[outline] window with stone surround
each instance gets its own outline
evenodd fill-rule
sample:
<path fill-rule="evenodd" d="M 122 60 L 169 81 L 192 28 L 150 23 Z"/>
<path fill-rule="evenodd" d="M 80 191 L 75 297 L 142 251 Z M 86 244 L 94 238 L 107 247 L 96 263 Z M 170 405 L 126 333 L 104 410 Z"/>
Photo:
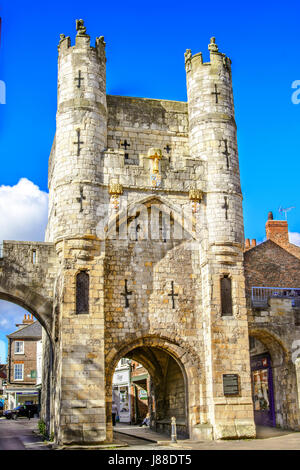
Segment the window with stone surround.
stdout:
<path fill-rule="evenodd" d="M 24 341 L 15 341 L 14 346 L 15 344 L 15 346 L 14 350 L 15 354 L 24 354 Z"/>
<path fill-rule="evenodd" d="M 89 275 L 86 271 L 82 271 L 76 275 L 76 314 L 88 314 L 89 312 Z"/>
<path fill-rule="evenodd" d="M 21 364 L 17 363 L 19 364 L 14 364 L 14 380 L 18 380 L 20 381 L 24 380 L 24 364 Z"/>
<path fill-rule="evenodd" d="M 231 280 L 229 276 L 230 275 L 224 275 L 221 279 L 221 315 L 224 316 L 232 316 L 232 291 Z"/>

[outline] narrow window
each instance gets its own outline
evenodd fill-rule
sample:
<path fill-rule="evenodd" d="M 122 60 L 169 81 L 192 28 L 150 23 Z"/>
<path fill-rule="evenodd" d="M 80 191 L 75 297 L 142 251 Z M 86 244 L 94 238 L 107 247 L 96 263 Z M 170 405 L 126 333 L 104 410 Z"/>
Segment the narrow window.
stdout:
<path fill-rule="evenodd" d="M 232 295 L 231 280 L 228 275 L 223 275 L 225 276 L 221 278 L 221 308 L 222 316 L 231 316 L 232 314 Z"/>
<path fill-rule="evenodd" d="M 167 241 L 167 237 L 166 222 L 166 218 L 165 214 L 161 211 L 159 211 L 159 232 L 160 230 L 159 239 L 162 240 L 165 244 Z"/>
<path fill-rule="evenodd" d="M 14 380 L 23 380 L 24 372 L 24 364 L 14 364 Z"/>
<path fill-rule="evenodd" d="M 36 264 L 37 260 L 37 253 L 35 249 L 33 250 L 32 251 L 32 264 Z"/>
<path fill-rule="evenodd" d="M 250 350 L 253 350 L 255 347 L 255 338 L 251 336 L 249 336 L 249 346 Z"/>
<path fill-rule="evenodd" d="M 79 314 L 88 314 L 89 312 L 89 275 L 86 271 L 82 271 L 76 275 L 76 313 Z"/>

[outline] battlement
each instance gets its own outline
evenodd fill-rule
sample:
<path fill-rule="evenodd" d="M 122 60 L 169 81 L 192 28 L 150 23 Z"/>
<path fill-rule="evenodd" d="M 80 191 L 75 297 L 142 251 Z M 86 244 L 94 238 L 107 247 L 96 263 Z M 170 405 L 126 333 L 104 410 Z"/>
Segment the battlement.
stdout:
<path fill-rule="evenodd" d="M 106 43 L 104 41 L 104 37 L 102 36 L 96 38 L 95 43 L 95 47 L 90 46 L 90 36 L 86 32 L 86 28 L 84 25 L 84 20 L 80 19 L 81 20 L 76 20 L 76 27 L 77 33 L 74 46 L 71 45 L 71 40 L 70 36 L 66 36 L 63 34 L 60 35 L 60 40 L 58 46 L 59 55 L 63 55 L 73 49 L 88 49 L 95 50 L 100 58 L 105 57 L 105 47 Z"/>
<path fill-rule="evenodd" d="M 193 55 L 192 54 L 190 49 L 187 49 L 185 53 L 185 63 L 186 71 L 189 72 L 194 68 L 205 66 L 217 66 L 225 67 L 229 71 L 231 71 L 231 62 L 230 58 L 223 53 L 219 52 L 218 46 L 215 42 L 215 37 L 212 37 L 208 46 L 208 50 L 210 51 L 210 62 L 203 62 L 203 57 L 202 52 L 197 53 Z"/>

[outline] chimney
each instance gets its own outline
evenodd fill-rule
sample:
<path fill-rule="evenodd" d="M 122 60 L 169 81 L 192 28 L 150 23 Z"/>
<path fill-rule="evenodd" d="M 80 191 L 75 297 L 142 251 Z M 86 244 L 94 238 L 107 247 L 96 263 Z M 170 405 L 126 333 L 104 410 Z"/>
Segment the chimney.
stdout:
<path fill-rule="evenodd" d="M 32 313 L 31 315 L 29 314 L 24 314 L 24 316 L 23 320 L 21 324 L 17 324 L 15 325 L 19 328 L 21 328 L 30 324 L 34 323 L 35 319 L 34 320 Z"/>
<path fill-rule="evenodd" d="M 273 220 L 273 213 L 269 211 L 268 215 L 268 219 L 266 223 L 266 236 L 267 240 L 271 240 L 280 245 L 285 245 L 289 244 L 288 225 L 287 221 L 285 220 Z"/>

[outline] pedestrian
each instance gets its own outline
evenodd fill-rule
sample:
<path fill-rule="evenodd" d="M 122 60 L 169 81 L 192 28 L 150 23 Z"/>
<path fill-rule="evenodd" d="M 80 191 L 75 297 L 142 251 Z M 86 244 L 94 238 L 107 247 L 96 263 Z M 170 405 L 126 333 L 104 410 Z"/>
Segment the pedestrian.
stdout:
<path fill-rule="evenodd" d="M 140 425 L 140 427 L 149 427 L 150 423 L 150 413 L 148 412 L 146 416 Z"/>
<path fill-rule="evenodd" d="M 28 418 L 30 421 L 31 415 L 31 410 L 27 405 L 27 412 Z"/>
<path fill-rule="evenodd" d="M 116 423 L 116 418 L 118 411 L 118 409 L 116 404 L 113 400 L 112 405 L 112 422 L 114 427 Z"/>

